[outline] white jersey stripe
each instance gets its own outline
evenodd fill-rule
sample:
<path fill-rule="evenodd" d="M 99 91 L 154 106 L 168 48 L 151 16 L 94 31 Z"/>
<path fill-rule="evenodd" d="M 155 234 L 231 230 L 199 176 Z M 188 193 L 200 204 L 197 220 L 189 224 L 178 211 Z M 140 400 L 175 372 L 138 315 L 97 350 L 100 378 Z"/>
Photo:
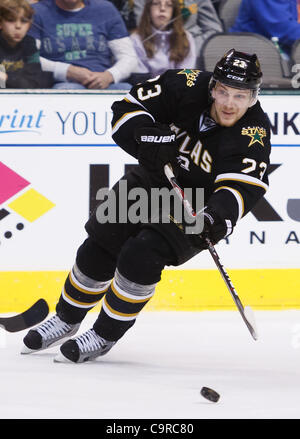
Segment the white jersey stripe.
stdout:
<path fill-rule="evenodd" d="M 262 187 L 266 192 L 268 189 L 268 185 L 263 182 L 260 180 L 254 177 L 243 174 L 237 173 L 224 173 L 226 174 L 221 174 L 216 177 L 215 182 L 216 183 L 226 180 L 239 181 L 245 183 Z"/>
<path fill-rule="evenodd" d="M 124 100 L 127 100 L 125 101 L 133 103 L 141 107 L 146 111 L 148 111 L 146 107 L 141 104 L 141 102 L 136 99 L 129 93 L 125 96 Z"/>
<path fill-rule="evenodd" d="M 244 201 L 242 196 L 239 191 L 236 190 L 227 186 L 222 186 L 218 188 L 213 192 L 216 192 L 223 189 L 226 190 L 230 191 L 234 196 L 237 202 L 238 206 L 238 219 L 239 221 L 242 217 L 244 212 Z"/>
<path fill-rule="evenodd" d="M 139 110 L 137 110 L 132 112 L 126 113 L 116 122 L 112 128 L 112 135 L 114 135 L 119 129 L 122 125 L 132 118 L 144 114 L 148 116 L 155 122 L 155 120 L 152 115 L 145 111 Z"/>

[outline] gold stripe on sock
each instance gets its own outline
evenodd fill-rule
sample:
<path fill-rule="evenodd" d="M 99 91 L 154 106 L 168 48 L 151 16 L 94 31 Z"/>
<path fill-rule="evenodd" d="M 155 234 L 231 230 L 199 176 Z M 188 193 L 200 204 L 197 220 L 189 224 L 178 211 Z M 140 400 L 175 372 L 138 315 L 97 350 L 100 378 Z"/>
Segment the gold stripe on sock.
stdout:
<path fill-rule="evenodd" d="M 82 305 L 88 307 L 92 307 L 99 303 L 99 301 L 102 299 L 98 299 L 97 301 L 89 303 L 85 302 L 81 302 L 73 298 L 68 294 L 66 292 L 64 287 L 63 291 L 63 295 L 65 295 L 68 299 L 69 300 L 74 303 L 75 307 L 77 303 L 77 305 Z"/>
<path fill-rule="evenodd" d="M 117 315 L 117 316 L 126 317 L 135 317 L 139 315 L 139 312 L 132 314 L 120 313 L 122 312 L 117 311 L 112 308 L 111 307 L 107 302 L 106 298 L 105 296 L 104 301 L 105 305 L 111 313 Z"/>
<path fill-rule="evenodd" d="M 153 293 L 151 297 L 149 297 L 146 299 L 136 299 L 138 300 L 128 298 L 128 297 L 122 295 L 116 288 L 113 284 L 113 281 L 111 284 L 111 288 L 114 294 L 120 299 L 127 302 L 132 303 L 141 303 L 145 302 L 145 303 L 149 300 L 150 300 L 154 293 Z"/>
<path fill-rule="evenodd" d="M 95 295 L 103 293 L 107 291 L 109 287 L 109 285 L 105 288 L 103 290 L 95 291 L 91 291 L 83 288 L 76 284 L 73 280 L 70 271 L 68 278 L 69 276 L 69 280 L 72 286 L 79 291 L 84 293 L 86 294 Z"/>

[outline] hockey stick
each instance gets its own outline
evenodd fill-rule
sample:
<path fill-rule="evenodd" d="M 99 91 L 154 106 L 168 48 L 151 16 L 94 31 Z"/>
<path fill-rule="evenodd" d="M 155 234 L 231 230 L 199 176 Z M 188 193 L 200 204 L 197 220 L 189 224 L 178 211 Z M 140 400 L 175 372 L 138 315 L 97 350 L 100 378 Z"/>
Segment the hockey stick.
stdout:
<path fill-rule="evenodd" d="M 254 340 L 257 340 L 258 338 L 254 316 L 253 312 L 250 306 L 244 307 L 232 283 L 228 274 L 223 266 L 220 261 L 220 259 L 212 243 L 207 239 L 208 249 L 223 279 L 238 309 L 250 333 Z M 184 196 L 184 192 L 178 183 L 173 173 L 172 168 L 170 164 L 166 164 L 164 168 L 165 174 L 173 188 L 182 201 L 183 204 L 189 215 L 196 218 L 196 214 L 193 209 L 188 200 Z"/>
<path fill-rule="evenodd" d="M 46 318 L 49 312 L 49 308 L 47 303 L 44 299 L 40 299 L 35 303 L 28 309 L 22 313 L 11 317 L 0 317 L 0 326 L 4 329 L 9 332 L 16 332 L 24 330 L 39 323 Z"/>

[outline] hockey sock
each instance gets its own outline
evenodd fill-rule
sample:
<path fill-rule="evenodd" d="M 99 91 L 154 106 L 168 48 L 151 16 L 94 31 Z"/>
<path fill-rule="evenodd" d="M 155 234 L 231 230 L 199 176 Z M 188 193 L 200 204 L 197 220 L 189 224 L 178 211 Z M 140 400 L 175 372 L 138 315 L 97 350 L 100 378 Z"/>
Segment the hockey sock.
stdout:
<path fill-rule="evenodd" d="M 65 321 L 66 323 L 73 324 L 81 322 L 89 310 L 99 303 L 109 286 L 110 281 L 96 281 L 83 274 L 75 264 L 68 276 L 63 287 L 59 301 L 56 307 L 56 311 L 61 320 Z"/>
<path fill-rule="evenodd" d="M 148 302 L 154 294 L 156 284 L 146 285 L 138 284 L 130 281 L 123 276 L 116 269 L 115 277 L 110 286 L 106 294 L 102 304 L 102 308 L 93 328 L 100 336 L 109 341 L 116 341 L 122 337 L 129 328 L 133 326 L 139 313 Z"/>
<path fill-rule="evenodd" d="M 59 317 L 66 322 L 72 324 L 81 322 L 89 310 L 93 308 L 102 298 L 106 291 L 114 274 L 116 264 L 115 259 L 92 239 L 89 236 L 81 245 L 78 249 L 75 263 L 65 282 L 56 310 Z"/>

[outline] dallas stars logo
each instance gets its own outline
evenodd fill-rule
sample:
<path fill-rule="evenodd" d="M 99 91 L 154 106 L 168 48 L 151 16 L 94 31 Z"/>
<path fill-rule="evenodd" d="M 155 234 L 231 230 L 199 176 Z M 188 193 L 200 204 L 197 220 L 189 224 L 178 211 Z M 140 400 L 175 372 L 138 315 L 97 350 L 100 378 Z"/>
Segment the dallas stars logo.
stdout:
<path fill-rule="evenodd" d="M 194 85 L 197 78 L 197 77 L 201 71 L 196 69 L 184 69 L 177 73 L 178 74 L 183 74 L 186 76 L 187 80 L 186 85 L 190 87 L 191 87 Z"/>
<path fill-rule="evenodd" d="M 262 140 L 266 135 L 266 131 L 264 128 L 260 127 L 249 127 L 247 128 L 243 128 L 241 134 L 244 135 L 251 137 L 250 143 L 249 143 L 248 147 L 249 147 L 256 143 L 256 142 L 263 146 L 264 146 L 263 140 Z"/>

